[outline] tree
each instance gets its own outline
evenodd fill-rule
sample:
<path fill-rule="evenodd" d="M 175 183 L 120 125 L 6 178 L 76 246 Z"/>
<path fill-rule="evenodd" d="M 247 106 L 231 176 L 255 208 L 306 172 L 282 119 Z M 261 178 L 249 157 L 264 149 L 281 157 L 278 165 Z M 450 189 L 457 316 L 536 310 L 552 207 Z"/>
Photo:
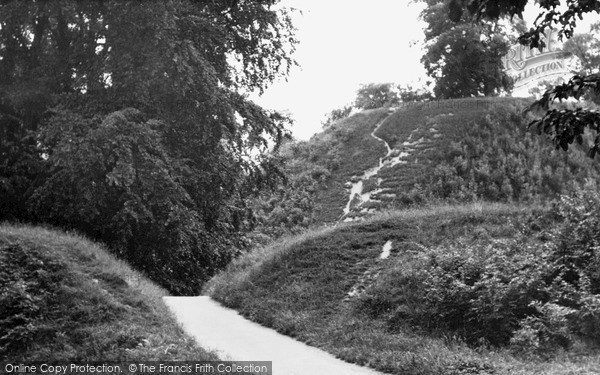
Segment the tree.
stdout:
<path fill-rule="evenodd" d="M 432 93 L 423 88 L 416 89 L 409 85 L 404 86 L 398 85 L 399 95 L 401 102 L 418 102 L 427 101 L 432 99 Z"/>
<path fill-rule="evenodd" d="M 469 22 L 468 13 L 459 7 L 453 7 L 453 2 L 448 0 L 421 0 L 426 3 L 426 7 L 421 14 L 422 19 L 429 25 L 425 31 L 426 53 L 421 59 L 429 76 L 435 80 L 434 94 L 438 98 L 454 98 L 478 96 L 493 96 L 512 89 L 512 82 L 503 69 L 502 58 L 508 51 L 508 38 L 500 25 L 495 22 L 483 22 L 476 25 Z"/>
<path fill-rule="evenodd" d="M 356 109 L 360 110 L 373 109 L 385 107 L 396 106 L 403 102 L 418 102 L 430 100 L 432 97 L 431 93 L 424 88 L 416 89 L 409 85 L 395 85 L 391 83 L 369 83 L 361 86 L 358 91 L 353 105 L 346 105 L 340 108 L 332 110 L 326 117 L 322 124 L 324 129 L 328 128 L 336 121 L 347 117 Z"/>
<path fill-rule="evenodd" d="M 197 292 L 201 284 L 232 257 L 243 243 L 242 233 L 251 227 L 252 217 L 247 200 L 262 189 L 276 184 L 280 177 L 279 167 L 267 153 L 287 136 L 287 119 L 280 114 L 268 112 L 246 99 L 243 92 L 262 90 L 294 64 L 291 54 L 296 43 L 287 9 L 276 10 L 277 0 L 262 0 L 249 2 L 173 0 L 144 2 L 98 1 L 61 1 L 47 2 L 5 2 L 0 5 L 0 131 L 0 153 L 11 157 L 0 162 L 0 207 L 10 206 L 12 218 L 46 222 L 80 230 L 108 244 L 112 249 L 176 293 Z M 11 217 L 0 210 L 0 219 Z"/>
<path fill-rule="evenodd" d="M 532 104 L 530 110 L 540 109 L 546 112 L 542 117 L 531 122 L 530 126 L 538 129 L 540 133 L 545 133 L 551 136 L 556 147 L 565 150 L 575 141 L 581 145 L 584 141 L 584 133 L 587 129 L 593 134 L 593 140 L 589 145 L 588 155 L 593 159 L 600 149 L 600 113 L 580 107 L 573 109 L 564 109 L 550 108 L 553 103 L 571 98 L 578 100 L 588 93 L 600 94 L 600 74 L 577 74 L 566 83 L 557 86 L 545 92 L 541 98 Z M 582 19 L 583 15 L 594 12 L 600 14 L 600 2 L 591 0 L 576 0 L 563 2 L 559 0 L 539 1 L 540 12 L 531 29 L 519 36 L 519 42 L 532 48 L 542 49 L 545 45 L 543 39 L 544 32 L 549 28 L 558 27 L 559 39 L 570 39 L 574 34 L 578 19 Z M 466 8 L 474 17 L 474 21 L 489 20 L 497 20 L 502 17 L 512 17 L 517 16 L 521 17 L 528 0 L 509 1 L 501 0 L 451 0 L 447 9 L 451 14 L 453 9 Z"/>
<path fill-rule="evenodd" d="M 370 109 L 393 106 L 398 104 L 400 101 L 397 91 L 392 83 L 371 83 L 369 84 L 362 85 L 357 92 L 357 94 L 354 105 L 357 108 L 365 110 Z"/>
<path fill-rule="evenodd" d="M 348 117 L 351 113 L 353 109 L 353 107 L 349 105 L 347 105 L 337 109 L 332 110 L 329 114 L 326 115 L 326 119 L 325 120 L 322 124 L 323 128 L 326 129 L 332 125 L 332 124 L 338 120 Z"/>
<path fill-rule="evenodd" d="M 598 40 L 598 34 L 600 31 L 600 23 L 596 23 L 591 26 L 589 33 L 575 34 L 563 44 L 563 48 L 565 51 L 571 53 L 579 59 L 580 68 L 577 74 L 583 74 L 588 75 L 598 73 L 600 70 L 600 40 Z"/>
<path fill-rule="evenodd" d="M 600 73 L 600 40 L 598 40 L 598 34 L 600 31 L 600 23 L 596 23 L 591 26 L 589 33 L 575 34 L 568 40 L 564 43 L 563 48 L 566 51 L 577 57 L 579 61 L 577 75 L 588 75 Z M 588 100 L 595 102 L 596 104 L 600 104 L 600 96 L 596 95 L 593 91 L 589 91 L 583 96 Z"/>

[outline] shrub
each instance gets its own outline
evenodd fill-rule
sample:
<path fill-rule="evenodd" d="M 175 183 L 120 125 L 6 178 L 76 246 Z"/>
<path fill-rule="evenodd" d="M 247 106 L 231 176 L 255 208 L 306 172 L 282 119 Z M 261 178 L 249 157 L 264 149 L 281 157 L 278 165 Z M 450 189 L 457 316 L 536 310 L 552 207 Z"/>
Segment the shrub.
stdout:
<path fill-rule="evenodd" d="M 41 134 L 44 143 L 50 147 L 48 161 L 49 177 L 35 190 L 30 203 L 31 210 L 36 212 L 36 220 L 69 229 L 75 229 L 104 242 L 121 257 L 175 294 L 198 293 L 202 284 L 236 254 L 237 229 L 232 223 L 223 223 L 237 212 L 224 212 L 228 207 L 214 207 L 194 196 L 202 191 L 193 179 L 204 179 L 208 176 L 191 176 L 191 167 L 171 157 L 165 148 L 159 130 L 163 124 L 159 121 L 146 119 L 140 111 L 131 108 L 112 113 L 104 118 L 88 118 L 63 110 L 55 116 Z"/>
<path fill-rule="evenodd" d="M 489 344 L 496 346 L 510 345 L 513 350 L 528 355 L 547 355 L 558 349 L 568 349 L 578 337 L 598 342 L 600 338 L 600 315 L 598 233 L 600 229 L 600 195 L 592 183 L 570 195 L 563 197 L 546 216 L 529 220 L 528 229 L 521 225 L 520 234 L 514 238 L 501 240 L 482 240 L 469 244 L 460 243 L 430 248 L 417 254 L 405 255 L 362 296 L 360 306 L 372 315 L 387 320 L 392 330 L 407 324 L 432 333 L 457 336 L 472 345 Z M 532 228 L 538 231 L 538 241 L 532 235 Z"/>
<path fill-rule="evenodd" d="M 557 215 L 563 219 L 560 227 L 555 233 L 555 238 L 553 244 L 553 261 L 559 266 L 565 269 L 565 276 L 568 282 L 577 283 L 579 277 L 575 275 L 579 269 L 590 281 L 591 292 L 595 294 L 600 293 L 600 235 L 600 195 L 596 183 L 590 181 L 582 188 L 576 190 L 571 196 L 562 196 L 554 209 Z"/>
<path fill-rule="evenodd" d="M 0 294 L 0 354 L 25 347 L 29 343 L 34 340 L 39 327 L 39 320 L 44 319 L 43 312 L 43 296 L 52 295 L 56 292 L 56 284 L 62 277 L 59 272 L 63 265 L 41 255 L 36 249 L 27 251 L 19 245 L 0 247 Z"/>
<path fill-rule="evenodd" d="M 432 249 L 408 261 L 403 259 L 390 274 L 379 280 L 375 289 L 363 302 L 372 312 L 391 311 L 389 321 L 393 329 L 407 321 L 413 325 L 435 332 L 450 332 L 473 344 L 485 342 L 495 345 L 507 344 L 520 320 L 534 312 L 530 305 L 533 301 L 548 300 L 540 270 L 532 270 L 531 264 L 535 262 L 533 249 L 526 253 L 518 253 L 519 242 L 508 244 L 497 242 L 484 249 L 471 246 L 451 248 L 443 247 Z M 384 285 L 393 287 L 386 292 Z"/>
<path fill-rule="evenodd" d="M 547 303 L 533 302 L 532 305 L 537 310 L 537 314 L 528 316 L 519 323 L 520 328 L 514 332 L 513 336 L 510 340 L 510 345 L 513 352 L 520 355 L 535 355 L 548 357 L 558 349 L 568 349 L 572 344 L 573 340 L 573 336 L 569 328 L 569 323 L 568 316 L 573 314 L 574 310 L 554 303 Z"/>

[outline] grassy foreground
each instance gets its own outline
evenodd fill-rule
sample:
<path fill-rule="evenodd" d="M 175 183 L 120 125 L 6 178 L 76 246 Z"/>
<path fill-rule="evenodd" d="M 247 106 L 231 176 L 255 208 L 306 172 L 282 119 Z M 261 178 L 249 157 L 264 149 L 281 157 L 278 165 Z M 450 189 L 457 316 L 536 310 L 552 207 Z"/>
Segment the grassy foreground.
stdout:
<path fill-rule="evenodd" d="M 446 331 L 431 332 L 406 324 L 391 324 L 385 313 L 377 314 L 366 308 L 365 295 L 373 294 L 372 290 L 385 294 L 385 286 L 378 280 L 389 281 L 395 270 L 406 266 L 413 255 L 444 246 L 455 248 L 478 246 L 482 248 L 513 240 L 532 213 L 541 213 L 544 209 L 509 205 L 475 203 L 467 206 L 448 206 L 400 211 L 381 215 L 365 222 L 326 228 L 287 238 L 253 252 L 233 262 L 227 270 L 210 281 L 206 289 L 211 296 L 253 320 L 328 351 L 345 360 L 369 366 L 388 373 L 398 374 L 595 374 L 600 370 L 600 358 L 596 352 L 578 344 L 569 351 L 559 351 L 550 359 L 516 356 L 510 350 L 484 346 L 474 349 Z M 393 240 L 393 247 L 389 259 L 379 259 L 383 244 Z M 350 291 L 357 291 L 357 297 L 348 296 Z M 533 235 L 529 241 L 536 242 Z"/>
<path fill-rule="evenodd" d="M 192 339 L 185 335 L 160 298 L 167 293 L 109 254 L 104 248 L 79 236 L 36 227 L 2 224 L 0 228 L 0 358 L 4 361 L 71 361 L 192 360 L 219 360 L 216 356 L 198 347 Z"/>

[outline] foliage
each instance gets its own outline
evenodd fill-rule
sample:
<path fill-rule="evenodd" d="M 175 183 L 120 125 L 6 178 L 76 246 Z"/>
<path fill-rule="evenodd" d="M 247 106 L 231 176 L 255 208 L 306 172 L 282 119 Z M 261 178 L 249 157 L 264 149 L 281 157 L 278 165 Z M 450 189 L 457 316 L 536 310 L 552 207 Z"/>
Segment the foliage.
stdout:
<path fill-rule="evenodd" d="M 587 95 L 596 96 L 600 94 L 600 74 L 577 74 L 566 83 L 557 86 L 545 92 L 543 96 L 533 104 L 530 109 L 540 109 L 546 112 L 542 117 L 531 122 L 530 126 L 537 127 L 540 131 L 550 135 L 553 139 L 557 148 L 568 149 L 569 145 L 576 141 L 580 144 L 585 130 L 588 129 L 595 137 L 588 154 L 593 159 L 600 148 L 600 132 L 598 128 L 599 117 L 597 111 L 580 107 L 575 109 L 558 110 L 549 108 L 556 100 L 560 101 L 572 98 L 579 100 Z M 560 39 L 573 37 L 575 28 L 578 20 L 588 13 L 600 13 L 600 5 L 597 1 L 585 0 L 566 1 L 555 0 L 539 2 L 540 12 L 534 23 L 533 27 L 519 37 L 519 42 L 532 48 L 542 49 L 545 45 L 543 35 L 546 30 L 554 26 L 558 26 L 558 34 Z M 520 18 L 528 0 L 521 0 L 514 2 L 509 2 L 502 0 L 451 0 L 448 9 L 457 9 L 465 6 L 478 20 L 486 19 L 496 20 L 504 16 L 513 17 L 517 14 Z"/>
<path fill-rule="evenodd" d="M 370 84 L 362 85 L 357 92 L 356 98 L 354 103 L 355 107 L 363 110 L 394 106 L 400 103 L 400 99 L 392 83 L 371 83 Z"/>
<path fill-rule="evenodd" d="M 543 217 L 532 218 L 522 226 L 521 232 L 513 238 L 473 244 L 463 243 L 447 246 L 429 248 L 425 251 L 399 258 L 393 268 L 381 276 L 363 299 L 364 307 L 374 314 L 384 316 L 393 329 L 399 329 L 407 324 L 442 334 L 455 334 L 472 344 L 510 345 L 517 353 L 548 357 L 557 350 L 570 348 L 579 337 L 599 342 L 597 312 L 599 308 L 598 242 L 596 234 L 600 227 L 600 196 L 595 186 L 590 185 L 571 196 L 564 196 L 551 213 Z M 532 241 L 531 236 L 538 237 L 542 241 Z"/>
<path fill-rule="evenodd" d="M 241 92 L 261 90 L 295 63 L 290 56 L 296 43 L 287 9 L 276 9 L 277 0 L 246 2 L 196 2 L 185 0 L 144 3 L 127 2 L 10 2 L 0 5 L 0 129 L 1 139 L 0 186 L 0 218 L 48 222 L 82 231 L 113 246 L 114 250 L 163 282 L 174 276 L 173 284 L 167 284 L 175 293 L 194 292 L 199 284 L 230 258 L 241 234 L 249 228 L 248 198 L 277 183 L 281 175 L 275 160 L 267 154 L 286 137 L 288 119 L 278 113 L 269 113 L 248 100 Z M 155 267 L 170 258 L 161 271 Z M 188 289 L 184 286 L 188 278 L 194 279 Z M 181 252 L 169 253 L 181 245 Z M 188 272 L 177 272 L 189 265 Z"/>
<path fill-rule="evenodd" d="M 428 75 L 435 80 L 434 95 L 438 99 L 480 96 L 494 96 L 511 90 L 512 82 L 504 70 L 501 59 L 508 51 L 508 38 L 504 30 L 496 23 L 490 22 L 476 25 L 467 21 L 467 14 L 459 7 L 454 7 L 448 13 L 448 7 L 454 2 L 447 0 L 424 0 L 426 7 L 421 14 L 422 19 L 429 25 L 425 31 L 426 51 L 421 60 L 424 65 Z"/>
<path fill-rule="evenodd" d="M 211 296 L 251 319 L 345 359 L 393 374 L 459 374 L 470 373 L 525 374 L 583 372 L 598 368 L 597 346 L 589 341 L 597 339 L 598 296 L 588 292 L 585 286 L 564 283 L 560 277 L 552 275 L 555 231 L 561 231 L 562 220 L 555 210 L 535 208 L 523 204 L 503 205 L 480 202 L 455 206 L 433 206 L 385 213 L 358 223 L 325 226 L 291 237 L 285 237 L 234 260 L 226 269 L 206 285 Z M 388 241 L 393 241 L 389 259 L 380 259 L 382 246 Z M 503 343 L 501 348 L 494 347 L 491 342 Z M 567 301 L 581 301 L 575 307 Z M 467 337 L 471 347 L 464 344 Z"/>
<path fill-rule="evenodd" d="M 596 23 L 591 26 L 589 32 L 580 34 L 574 34 L 571 38 L 564 42 L 563 49 L 568 52 L 577 57 L 578 61 L 577 74 L 582 75 L 590 75 L 600 72 L 600 43 L 598 40 L 598 33 L 600 30 L 600 23 Z M 600 97 L 592 91 L 589 91 L 584 94 L 584 98 L 600 105 Z M 548 87 L 544 92 L 552 89 L 554 87 Z"/>
<path fill-rule="evenodd" d="M 585 188 L 576 190 L 573 195 L 561 197 L 561 201 L 556 205 L 556 213 L 563 219 L 563 223 L 555 241 L 555 245 L 553 261 L 560 266 L 556 272 L 563 272 L 569 283 L 581 283 L 580 277 L 584 277 L 589 283 L 590 291 L 594 294 L 600 294 L 600 239 L 597 234 L 600 227 L 600 195 L 596 184 L 590 181 Z"/>
<path fill-rule="evenodd" d="M 600 23 L 596 23 L 590 26 L 590 31 L 586 33 L 575 34 L 569 39 L 564 42 L 563 47 L 564 50 L 571 53 L 579 59 L 580 68 L 578 74 L 592 74 L 600 72 L 600 41 L 598 41 L 597 35 L 600 30 Z"/>
<path fill-rule="evenodd" d="M 326 129 L 331 126 L 334 122 L 348 117 L 356 110 L 364 110 L 395 106 L 401 105 L 401 103 L 410 103 L 426 101 L 432 99 L 431 93 L 423 88 L 416 89 L 409 85 L 399 85 L 395 86 L 391 83 L 369 83 L 371 84 L 362 85 L 357 92 L 353 105 L 348 105 L 333 110 L 327 115 L 322 127 Z"/>
<path fill-rule="evenodd" d="M 275 195 L 265 193 L 261 198 L 261 208 L 254 208 L 263 224 L 271 222 L 277 227 L 272 230 L 261 225 L 260 232 L 281 233 L 281 223 L 292 232 L 321 223 L 338 221 L 349 198 L 349 182 L 356 181 L 361 174 L 377 165 L 386 152 L 383 142 L 375 140 L 370 134 L 379 125 L 376 135 L 387 142 L 393 150 L 388 160 L 398 155 L 404 155 L 401 163 L 387 165 L 363 184 L 363 192 L 381 190 L 373 195 L 373 199 L 352 212 L 352 216 L 367 216 L 359 211 L 366 208 L 378 211 L 435 202 L 469 202 L 483 199 L 502 202 L 540 202 L 555 198 L 584 183 L 586 179 L 597 179 L 600 175 L 600 166 L 585 156 L 585 148 L 572 147 L 567 154 L 553 149 L 550 141 L 527 130 L 527 123 L 533 116 L 523 116 L 522 109 L 530 104 L 531 100 L 510 98 L 469 98 L 460 99 L 403 103 L 391 114 L 386 108 L 360 112 L 338 121 L 308 141 L 291 143 L 283 146 L 281 154 L 289 184 L 281 187 Z M 284 213 L 287 208 L 294 211 L 289 220 L 300 224 L 293 230 Z M 273 221 L 269 218 L 270 212 L 282 219 Z"/>
<path fill-rule="evenodd" d="M 414 88 L 410 85 L 404 85 L 406 86 L 399 85 L 398 88 L 399 92 L 399 96 L 402 102 L 406 103 L 413 102 L 421 102 L 430 100 L 433 98 L 431 93 L 423 88 Z"/>
<path fill-rule="evenodd" d="M 364 297 L 364 306 L 376 312 L 385 307 L 392 311 L 388 322 L 394 330 L 407 323 L 434 332 L 455 334 L 472 344 L 488 343 L 494 345 L 506 345 L 512 335 L 512 330 L 520 320 L 532 314 L 531 301 L 547 300 L 546 291 L 541 287 L 543 283 L 535 275 L 541 270 L 531 268 L 531 264 L 540 261 L 533 251 L 522 252 L 518 243 L 508 244 L 499 241 L 491 243 L 487 248 L 479 244 L 475 247 L 463 244 L 453 247 L 433 248 L 405 259 L 377 282 L 372 293 Z M 382 295 L 384 285 L 388 288 L 388 296 Z"/>
<path fill-rule="evenodd" d="M 59 264 L 40 257 L 37 253 L 27 253 L 21 246 L 8 246 L 4 245 L 0 250 L 3 267 L 0 271 L 0 317 L 0 330 L 3 334 L 0 338 L 0 354 L 26 347 L 29 343 L 35 339 L 36 331 L 36 321 L 41 319 L 41 295 L 52 293 L 53 284 L 61 281 L 63 277 L 49 277 L 49 271 L 55 273 L 61 268 Z"/>
<path fill-rule="evenodd" d="M 43 162 L 40 157 L 40 153 L 37 147 L 35 136 L 32 130 L 35 129 L 36 122 L 41 114 L 39 106 L 45 102 L 42 97 L 30 97 L 26 94 L 19 96 L 15 93 L 0 94 L 0 217 L 6 219 L 28 219 L 32 218 L 27 213 L 27 199 L 31 194 L 36 181 L 43 169 Z"/>
<path fill-rule="evenodd" d="M 284 167 L 283 171 L 287 177 L 286 181 L 272 191 L 265 192 L 252 202 L 252 209 L 257 222 L 254 233 L 258 235 L 254 239 L 260 242 L 262 236 L 265 240 L 279 237 L 284 234 L 291 233 L 297 233 L 306 229 L 315 223 L 315 208 L 314 197 L 318 190 L 323 188 L 323 184 L 331 175 L 331 171 L 328 166 L 313 161 L 310 148 L 306 142 L 290 142 L 282 146 L 280 156 L 283 161 Z"/>
<path fill-rule="evenodd" d="M 591 132 L 593 141 L 588 143 L 588 156 L 593 159 L 600 149 L 600 113 L 594 110 L 590 110 L 579 107 L 575 109 L 565 109 L 549 108 L 549 104 L 556 98 L 565 99 L 571 96 L 581 97 L 584 93 L 581 88 L 587 85 L 595 84 L 590 80 L 575 76 L 568 83 L 557 86 L 543 95 L 539 102 L 534 103 L 534 108 L 542 108 L 547 111 L 542 118 L 533 120 L 528 126 L 537 129 L 540 134 L 543 133 L 548 134 L 552 139 L 557 149 L 568 150 L 570 145 L 576 142 L 580 145 L 584 144 L 584 137 L 587 131 Z"/>
<path fill-rule="evenodd" d="M 322 125 L 323 125 L 324 130 L 325 129 L 332 125 L 335 121 L 348 117 L 351 113 L 353 109 L 353 107 L 348 105 L 341 108 L 336 109 L 332 110 L 329 114 L 327 114 L 326 118 Z"/>
<path fill-rule="evenodd" d="M 561 0 L 539 1 L 540 12 L 534 23 L 534 27 L 522 34 L 518 39 L 521 44 L 528 45 L 532 48 L 541 48 L 545 46 L 543 35 L 546 29 L 550 28 L 554 25 L 559 25 L 559 37 L 565 36 L 567 39 L 573 36 L 577 21 L 582 19 L 583 15 L 593 12 L 600 13 L 600 6 L 596 1 L 588 0 L 584 0 L 566 1 L 566 8 Z M 518 0 L 509 2 L 502 0 L 451 0 L 448 4 L 448 9 L 452 15 L 457 13 L 453 10 L 465 8 L 478 20 L 485 19 L 496 20 L 501 17 L 508 16 L 512 18 L 516 15 L 522 18 L 522 14 L 529 0 Z M 453 18 L 454 22 L 458 18 Z"/>
<path fill-rule="evenodd" d="M 209 226 L 212 215 L 226 216 L 212 210 L 205 214 L 186 189 L 181 170 L 186 167 L 170 157 L 162 145 L 159 131 L 165 124 L 154 120 L 144 121 L 142 113 L 132 108 L 110 114 L 100 122 L 96 119 L 86 120 L 73 113 L 62 112 L 54 116 L 40 134 L 44 144 L 52 145 L 48 160 L 50 177 L 37 189 L 31 200 L 40 220 L 69 228 L 78 228 L 108 244 L 116 253 L 175 293 L 197 290 L 210 275 L 229 261 L 238 247 L 233 241 L 236 228 L 229 228 L 216 224 Z"/>
<path fill-rule="evenodd" d="M 548 152 L 548 146 L 544 139 L 537 139 L 530 133 L 524 131 L 526 121 L 516 107 L 507 106 L 492 109 L 484 116 L 477 121 L 477 127 L 472 124 L 455 124 L 459 127 L 452 130 L 459 136 L 440 145 L 441 150 L 431 155 L 432 172 L 417 182 L 421 185 L 427 187 L 422 193 L 425 197 L 452 198 L 462 200 L 476 198 L 497 201 L 529 201 L 555 197 L 568 191 L 577 184 L 583 184 L 586 178 L 598 178 L 599 172 L 593 164 L 585 162 L 582 150 L 572 150 L 568 157 L 556 152 Z"/>
<path fill-rule="evenodd" d="M 370 132 L 387 116 L 389 110 L 382 108 L 357 113 L 335 122 L 321 133 L 310 140 L 285 144 L 281 149 L 280 155 L 284 166 L 283 170 L 287 177 L 287 183 L 282 183 L 272 193 L 266 192 L 259 198 L 253 209 L 259 222 L 257 232 L 267 235 L 272 238 L 285 233 L 296 233 L 300 230 L 326 222 L 332 222 L 338 220 L 342 214 L 342 208 L 348 200 L 344 185 L 355 175 L 377 163 L 381 153 L 385 151 L 383 144 L 370 136 Z"/>

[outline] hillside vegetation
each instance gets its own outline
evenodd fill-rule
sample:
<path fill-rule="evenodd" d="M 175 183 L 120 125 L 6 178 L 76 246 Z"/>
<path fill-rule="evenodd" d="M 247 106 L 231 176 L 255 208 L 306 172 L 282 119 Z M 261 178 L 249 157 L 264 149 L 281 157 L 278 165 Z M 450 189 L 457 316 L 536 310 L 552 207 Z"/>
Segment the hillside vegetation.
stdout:
<path fill-rule="evenodd" d="M 523 110 L 532 100 L 511 98 L 476 98 L 422 102 L 402 103 L 401 107 L 376 109 L 361 112 L 333 123 L 310 140 L 286 144 L 281 155 L 286 161 L 290 183 L 273 194 L 266 194 L 255 204 L 261 224 L 259 230 L 273 237 L 290 232 L 295 233 L 321 224 L 353 219 L 389 209 L 396 209 L 435 202 L 470 202 L 481 200 L 508 203 L 512 202 L 531 203 L 545 202 L 584 184 L 587 179 L 597 180 L 600 175 L 600 165 L 585 156 L 585 147 L 571 147 L 567 153 L 556 149 L 548 138 L 529 131 L 526 126 L 533 117 L 523 114 Z M 355 196 L 350 205 L 350 213 L 345 216 L 343 210 L 349 200 L 351 187 L 381 162 L 381 169 L 363 180 L 361 195 Z M 391 147 L 388 153 L 384 141 Z M 384 140 L 376 140 L 371 133 Z"/>
<path fill-rule="evenodd" d="M 395 374 L 538 374 L 595 373 L 600 366 L 600 262 L 598 233 L 600 228 L 599 164 L 585 155 L 587 145 L 570 147 L 569 152 L 557 151 L 548 138 L 529 132 L 527 126 L 533 115 L 522 113 L 530 100 L 510 98 L 484 98 L 408 103 L 401 107 L 368 110 L 329 124 L 324 131 L 306 142 L 287 143 L 281 155 L 287 162 L 289 184 L 255 202 L 261 220 L 256 237 L 265 244 L 235 261 L 204 288 L 211 296 L 253 320 L 328 351 L 344 359 Z"/>
<path fill-rule="evenodd" d="M 33 227 L 2 224 L 0 228 L 0 326 L 0 358 L 6 362 L 33 361 L 88 361 L 195 360 L 218 360 L 216 356 L 196 346 L 192 339 L 185 335 L 160 298 L 167 293 L 153 284 L 123 262 L 117 260 L 102 247 L 76 235 L 67 235 L 58 231 Z"/>
<path fill-rule="evenodd" d="M 592 373 L 600 367 L 597 345 L 600 341 L 598 255 L 593 250 L 598 244 L 592 233 L 600 229 L 600 197 L 590 189 L 571 201 L 566 200 L 560 210 L 504 205 L 475 204 L 393 212 L 362 222 L 330 227 L 283 239 L 234 261 L 226 271 L 209 282 L 207 289 L 211 296 L 253 320 L 330 352 L 343 359 L 395 374 L 475 374 Z M 593 208 L 583 209 L 581 204 L 587 199 Z M 385 243 L 390 243 L 389 256 L 385 255 Z"/>

